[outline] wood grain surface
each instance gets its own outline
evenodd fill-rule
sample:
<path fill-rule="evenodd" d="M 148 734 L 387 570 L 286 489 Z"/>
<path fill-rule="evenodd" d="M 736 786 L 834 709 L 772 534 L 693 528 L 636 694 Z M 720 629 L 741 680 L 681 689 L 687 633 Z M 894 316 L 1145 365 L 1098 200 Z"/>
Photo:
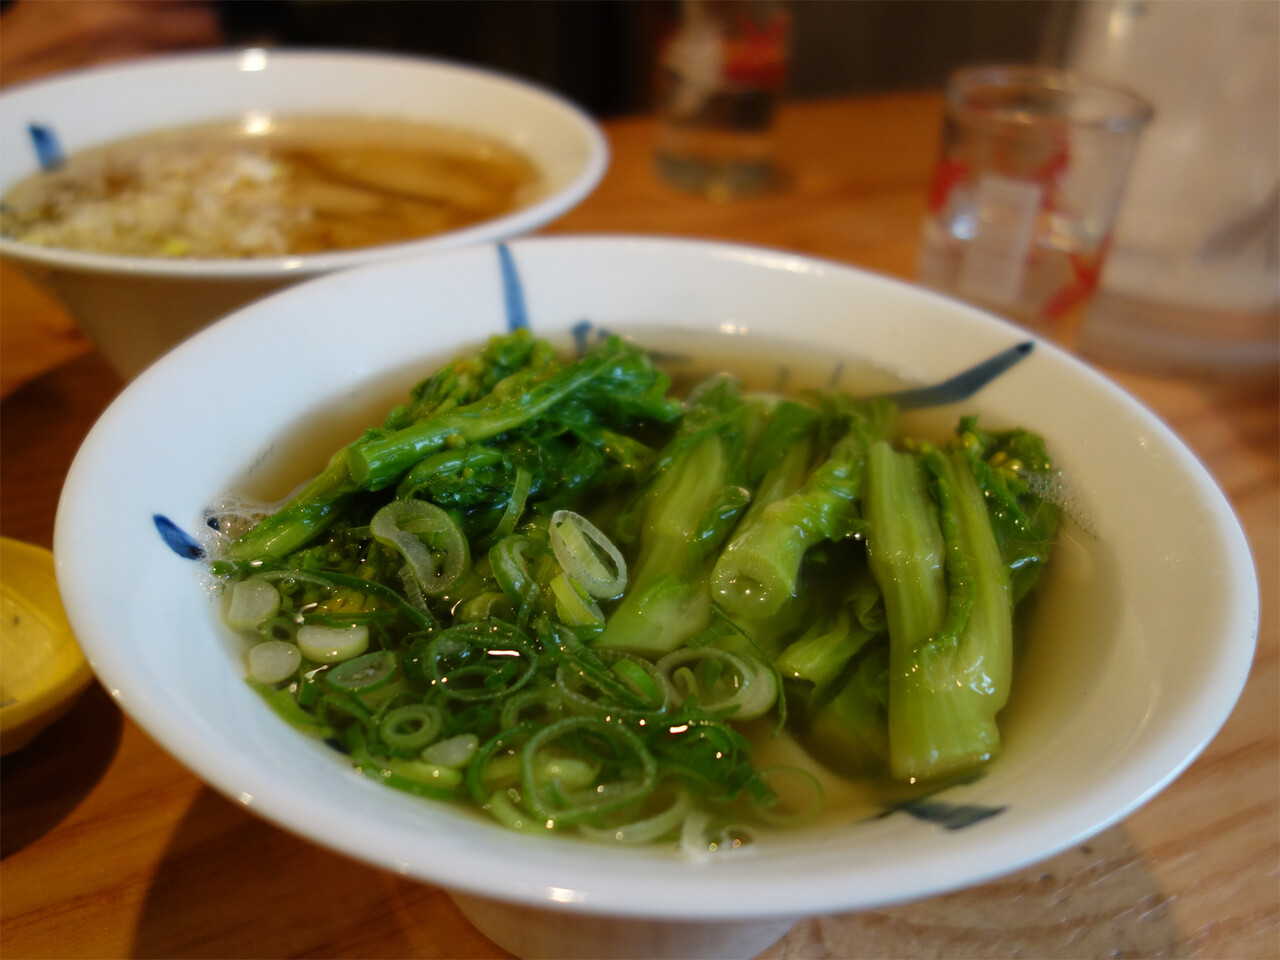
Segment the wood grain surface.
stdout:
<path fill-rule="evenodd" d="M 105 691 L 93 685 L 67 716 L 0 766 L 0 955 L 7 958 L 208 957 L 381 957 L 476 958 L 508 956 L 469 926 L 442 891 L 345 860 L 258 820 L 200 783 L 121 714 Z M 983 886 L 915 903 L 805 921 L 763 955 L 770 958 L 898 957 L 1151 957 L 1268 958 L 1280 956 L 1280 603 L 1280 401 L 1274 379 L 1235 384 L 1221 379 L 1143 375 L 1114 369 L 1106 371 L 1170 424 L 1205 463 L 1238 511 L 1254 552 L 1262 593 L 1262 619 L 1256 660 L 1242 699 L 1224 728 L 1183 776 L 1122 823 L 1051 859 Z M 614 153 L 610 171 L 596 194 L 545 232 L 639 233 L 707 237 L 790 249 L 910 279 L 938 129 L 939 100 L 929 93 L 795 104 L 783 111 L 777 132 L 787 182 L 771 195 L 719 205 L 680 194 L 656 182 L 652 169 L 653 122 L 645 118 L 607 124 Z M 4 400 L 0 406 L 0 528 L 6 536 L 50 546 L 58 491 L 79 443 L 122 384 L 49 301 L 8 267 L 0 276 Z"/>

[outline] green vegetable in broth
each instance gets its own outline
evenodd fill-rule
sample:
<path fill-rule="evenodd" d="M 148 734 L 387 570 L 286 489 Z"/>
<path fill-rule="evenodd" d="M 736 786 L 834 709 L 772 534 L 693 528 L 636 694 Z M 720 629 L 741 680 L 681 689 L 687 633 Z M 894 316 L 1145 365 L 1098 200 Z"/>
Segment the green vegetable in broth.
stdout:
<path fill-rule="evenodd" d="M 578 494 L 610 473 L 635 471 L 646 455 L 643 446 L 622 441 L 616 428 L 642 422 L 668 423 L 680 417 L 679 403 L 666 397 L 667 378 L 655 372 L 647 355 L 616 337 L 605 342 L 598 350 L 574 363 L 560 364 L 552 359 L 549 346 L 524 334 L 498 339 L 473 359 L 459 361 L 414 388 L 411 403 L 392 412 L 384 423 L 334 455 L 325 469 L 280 509 L 227 548 L 226 559 L 239 560 L 284 555 L 303 546 L 332 523 L 356 494 L 381 490 L 405 480 L 448 483 L 449 474 L 442 471 L 415 471 L 432 455 L 465 448 L 520 430 L 519 436 L 509 436 L 500 462 L 512 485 L 520 467 L 539 469 L 533 475 L 563 497 Z M 497 488 L 474 484 L 466 460 L 458 464 L 464 474 L 457 495 L 466 498 L 470 520 L 484 507 L 496 508 L 505 485 L 494 475 Z"/>
<path fill-rule="evenodd" d="M 730 613 L 757 619 L 778 613 L 796 594 L 801 563 L 811 546 L 824 541 L 838 541 L 861 531 L 858 501 L 868 444 L 887 435 L 894 414 L 888 401 L 872 402 L 852 408 L 840 417 L 848 426 L 823 459 L 789 495 L 777 497 L 744 522 L 716 563 L 712 578 L 719 601 Z"/>
<path fill-rule="evenodd" d="M 251 639 L 250 680 L 280 717 L 347 754 L 355 767 L 391 787 L 479 809 L 512 829 L 624 844 L 676 841 L 705 851 L 715 835 L 749 839 L 753 830 L 809 822 L 822 810 L 824 777 L 935 784 L 976 770 L 1000 752 L 999 716 L 1012 682 L 1015 611 L 1048 562 L 1059 513 L 1048 494 L 1054 472 L 1041 439 L 1023 430 L 989 431 L 968 416 L 944 444 L 899 437 L 889 399 L 857 400 L 835 390 L 784 397 L 752 392 L 728 375 L 711 376 L 679 399 L 648 353 L 616 336 L 567 361 L 526 331 L 517 331 L 441 368 L 274 511 L 226 537 L 212 571 L 234 585 L 228 622 Z M 759 759 L 768 739 L 790 737 L 803 748 L 799 760 L 779 766 Z"/>

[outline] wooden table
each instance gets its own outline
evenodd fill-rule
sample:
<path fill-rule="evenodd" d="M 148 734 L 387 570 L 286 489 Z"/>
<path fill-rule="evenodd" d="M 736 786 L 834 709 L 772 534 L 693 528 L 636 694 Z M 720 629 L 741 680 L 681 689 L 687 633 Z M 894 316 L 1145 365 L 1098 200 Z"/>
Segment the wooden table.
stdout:
<path fill-rule="evenodd" d="M 340 858 L 269 826 L 201 784 L 120 713 L 102 690 L 92 686 L 69 716 L 3 763 L 3 844 L 0 952 L 5 957 L 492 957 L 506 955 L 471 929 L 441 891 Z M 765 954 L 769 957 L 1280 957 L 1280 737 L 1277 599 L 1280 490 L 1280 411 L 1275 383 L 1235 385 L 1203 379 L 1146 377 L 1113 369 L 1115 378 L 1168 421 L 1205 462 L 1238 510 L 1254 551 L 1263 594 L 1261 634 L 1253 673 L 1237 710 L 1198 761 L 1168 789 L 1119 825 L 1050 860 L 985 886 L 904 906 L 808 920 Z M 608 124 L 615 160 L 599 191 L 547 232 L 635 232 L 710 237 L 783 247 L 910 278 L 939 118 L 939 100 L 930 94 L 795 104 L 780 118 L 780 148 L 791 182 L 774 195 L 719 205 L 678 194 L 655 181 L 650 162 L 654 125 L 645 118 Z M 6 269 L 3 280 L 2 518 L 5 535 L 49 546 L 58 491 L 77 445 L 122 384 L 52 305 Z"/>

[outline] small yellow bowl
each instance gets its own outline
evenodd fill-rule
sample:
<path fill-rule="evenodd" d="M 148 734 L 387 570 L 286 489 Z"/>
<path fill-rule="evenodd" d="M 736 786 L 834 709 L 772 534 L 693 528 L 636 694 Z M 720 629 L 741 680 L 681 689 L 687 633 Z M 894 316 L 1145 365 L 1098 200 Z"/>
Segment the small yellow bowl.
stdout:
<path fill-rule="evenodd" d="M 52 555 L 48 550 L 0 536 L 0 754 L 8 754 L 21 748 L 71 707 L 93 676 L 66 620 L 57 587 Z"/>

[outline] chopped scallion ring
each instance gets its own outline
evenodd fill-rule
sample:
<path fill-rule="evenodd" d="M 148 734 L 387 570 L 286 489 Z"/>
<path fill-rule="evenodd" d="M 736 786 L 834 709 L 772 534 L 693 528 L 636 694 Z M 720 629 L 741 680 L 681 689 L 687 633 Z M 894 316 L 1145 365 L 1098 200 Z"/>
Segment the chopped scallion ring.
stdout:
<path fill-rule="evenodd" d="M 385 714 L 378 728 L 378 735 L 388 748 L 398 753 L 409 755 L 418 753 L 437 738 L 443 726 L 445 718 L 442 710 L 438 706 L 416 703 L 394 708 Z"/>
<path fill-rule="evenodd" d="M 545 720 L 548 716 L 557 719 L 563 715 L 564 709 L 563 699 L 556 689 L 547 687 L 541 687 L 522 691 L 503 704 L 500 720 L 501 726 L 508 729 L 527 719 Z M 526 717 L 527 713 L 534 716 Z"/>
<path fill-rule="evenodd" d="M 456 736 L 430 744 L 421 752 L 421 759 L 426 762 L 443 766 L 459 768 L 465 767 L 479 750 L 479 737 L 473 733 L 464 733 Z"/>
<path fill-rule="evenodd" d="M 638 845 L 650 843 L 672 833 L 686 821 L 694 809 L 694 802 L 688 790 L 682 787 L 677 789 L 671 803 L 658 812 L 646 817 L 614 826 L 598 827 L 583 823 L 578 825 L 577 830 L 588 838 L 600 842 L 612 842 L 622 845 Z"/>
<path fill-rule="evenodd" d="M 295 674 L 301 665 L 302 656 L 296 644 L 278 640 L 268 640 L 251 647 L 247 657 L 250 677 L 262 683 L 274 684 L 289 678 Z"/>
<path fill-rule="evenodd" d="M 669 708 L 672 692 L 670 684 L 654 665 L 643 658 L 610 650 L 592 652 L 595 669 L 585 669 L 592 664 L 573 661 L 560 664 L 556 672 L 556 687 L 566 708 L 572 713 L 619 718 L 637 719 L 660 715 Z M 601 666 L 608 668 L 599 672 Z"/>
<path fill-rule="evenodd" d="M 526 722 L 502 731 L 481 746 L 466 769 L 466 783 L 473 800 L 478 804 L 484 804 L 495 789 L 512 786 L 519 781 L 519 752 L 527 741 L 538 728 L 535 723 Z M 503 768 L 505 763 L 513 766 L 510 777 Z"/>
<path fill-rule="evenodd" d="M 656 788 L 658 781 L 658 763 L 639 736 L 621 724 L 591 717 L 570 717 L 543 728 L 532 736 L 521 752 L 521 789 L 525 804 L 545 821 L 561 825 L 580 823 L 623 808 L 642 800 Z M 585 790 L 567 790 L 557 778 L 544 779 L 549 756 L 559 758 L 575 758 L 589 762 L 607 763 L 614 778 Z"/>
<path fill-rule="evenodd" d="M 255 630 L 261 624 L 275 617 L 280 610 L 281 598 L 279 592 L 272 584 L 256 577 L 234 583 L 231 589 L 231 598 L 225 617 L 227 624 L 235 630 Z"/>
<path fill-rule="evenodd" d="M 541 822 L 519 808 L 504 791 L 499 790 L 493 792 L 482 806 L 500 823 L 509 828 L 525 832 L 548 833 L 551 825 Z"/>
<path fill-rule="evenodd" d="M 516 610 L 507 595 L 501 591 L 488 590 L 472 595 L 460 603 L 456 612 L 457 619 L 464 622 L 482 621 L 493 618 L 511 620 L 516 617 Z"/>
<path fill-rule="evenodd" d="M 533 676 L 537 668 L 537 655 L 531 642 L 515 628 L 500 621 L 484 621 L 475 623 L 462 623 L 442 631 L 427 645 L 423 659 L 424 672 L 437 691 L 450 699 L 469 701 L 495 700 L 520 690 Z"/>
<path fill-rule="evenodd" d="M 360 624 L 344 627 L 332 627 L 314 624 L 307 624 L 298 628 L 295 639 L 300 650 L 307 659 L 319 663 L 335 663 L 351 659 L 363 653 L 368 648 L 369 634 L 367 626 Z"/>
<path fill-rule="evenodd" d="M 412 789 L 408 784 L 418 784 L 434 790 L 453 791 L 462 783 L 462 773 L 454 768 L 427 763 L 420 760 L 391 759 L 386 762 L 385 768 L 394 778 L 400 778 L 403 782 L 399 785 L 401 789 Z"/>
<path fill-rule="evenodd" d="M 530 570 L 530 562 L 542 548 L 531 538 L 518 533 L 502 539 L 490 549 L 489 558 L 494 577 L 503 591 L 514 605 L 520 606 L 528 603 L 536 597 L 539 587 Z"/>
<path fill-rule="evenodd" d="M 759 779 L 772 795 L 772 802 L 764 802 L 751 794 L 751 804 L 758 816 L 764 821 L 779 826 L 792 826 L 802 824 L 815 818 L 821 810 L 824 802 L 824 791 L 820 782 L 811 772 L 795 766 L 775 766 L 762 769 L 758 772 Z"/>
<path fill-rule="evenodd" d="M 549 530 L 552 549 L 565 574 L 595 598 L 612 599 L 623 595 L 627 581 L 627 566 L 624 558 L 611 540 L 586 518 L 575 512 L 561 509 L 554 512 L 551 519 Z"/>
<path fill-rule="evenodd" d="M 571 626 L 584 626 L 603 623 L 605 619 L 603 613 L 599 607 L 575 581 L 560 572 L 551 578 L 550 585 L 556 601 L 556 610 L 561 621 Z"/>
<path fill-rule="evenodd" d="M 523 467 L 519 467 L 516 472 L 510 497 L 505 508 L 502 516 L 493 531 L 485 538 L 484 543 L 494 543 L 511 534 L 524 511 L 532 485 L 532 473 Z"/>
<path fill-rule="evenodd" d="M 401 554 L 424 592 L 429 596 L 436 596 L 448 590 L 470 566 L 470 552 L 468 540 L 456 521 L 442 508 L 426 501 L 416 499 L 406 500 L 397 499 L 378 510 L 370 521 L 370 531 L 377 541 Z"/>
<path fill-rule="evenodd" d="M 276 615 L 258 624 L 256 628 L 257 634 L 264 640 L 292 641 L 299 626 L 295 619 L 281 615 Z"/>
<path fill-rule="evenodd" d="M 638 660 L 627 657 L 620 657 L 612 666 L 613 672 L 629 687 L 647 703 L 657 705 L 665 704 L 667 690 L 663 688 L 655 678 L 654 672 Z"/>
<path fill-rule="evenodd" d="M 370 653 L 350 659 L 328 670 L 325 675 L 325 683 L 335 689 L 353 692 L 367 692 L 381 687 L 390 682 L 397 672 L 399 663 L 397 655 L 391 651 L 382 650 Z"/>
<path fill-rule="evenodd" d="M 736 721 L 756 718 L 767 712 L 774 704 L 778 691 L 772 674 L 766 667 L 749 662 L 747 658 L 711 647 L 677 649 L 657 662 L 658 670 L 670 683 L 679 703 L 695 695 L 701 707 L 712 712 L 733 709 L 732 719 Z"/>

